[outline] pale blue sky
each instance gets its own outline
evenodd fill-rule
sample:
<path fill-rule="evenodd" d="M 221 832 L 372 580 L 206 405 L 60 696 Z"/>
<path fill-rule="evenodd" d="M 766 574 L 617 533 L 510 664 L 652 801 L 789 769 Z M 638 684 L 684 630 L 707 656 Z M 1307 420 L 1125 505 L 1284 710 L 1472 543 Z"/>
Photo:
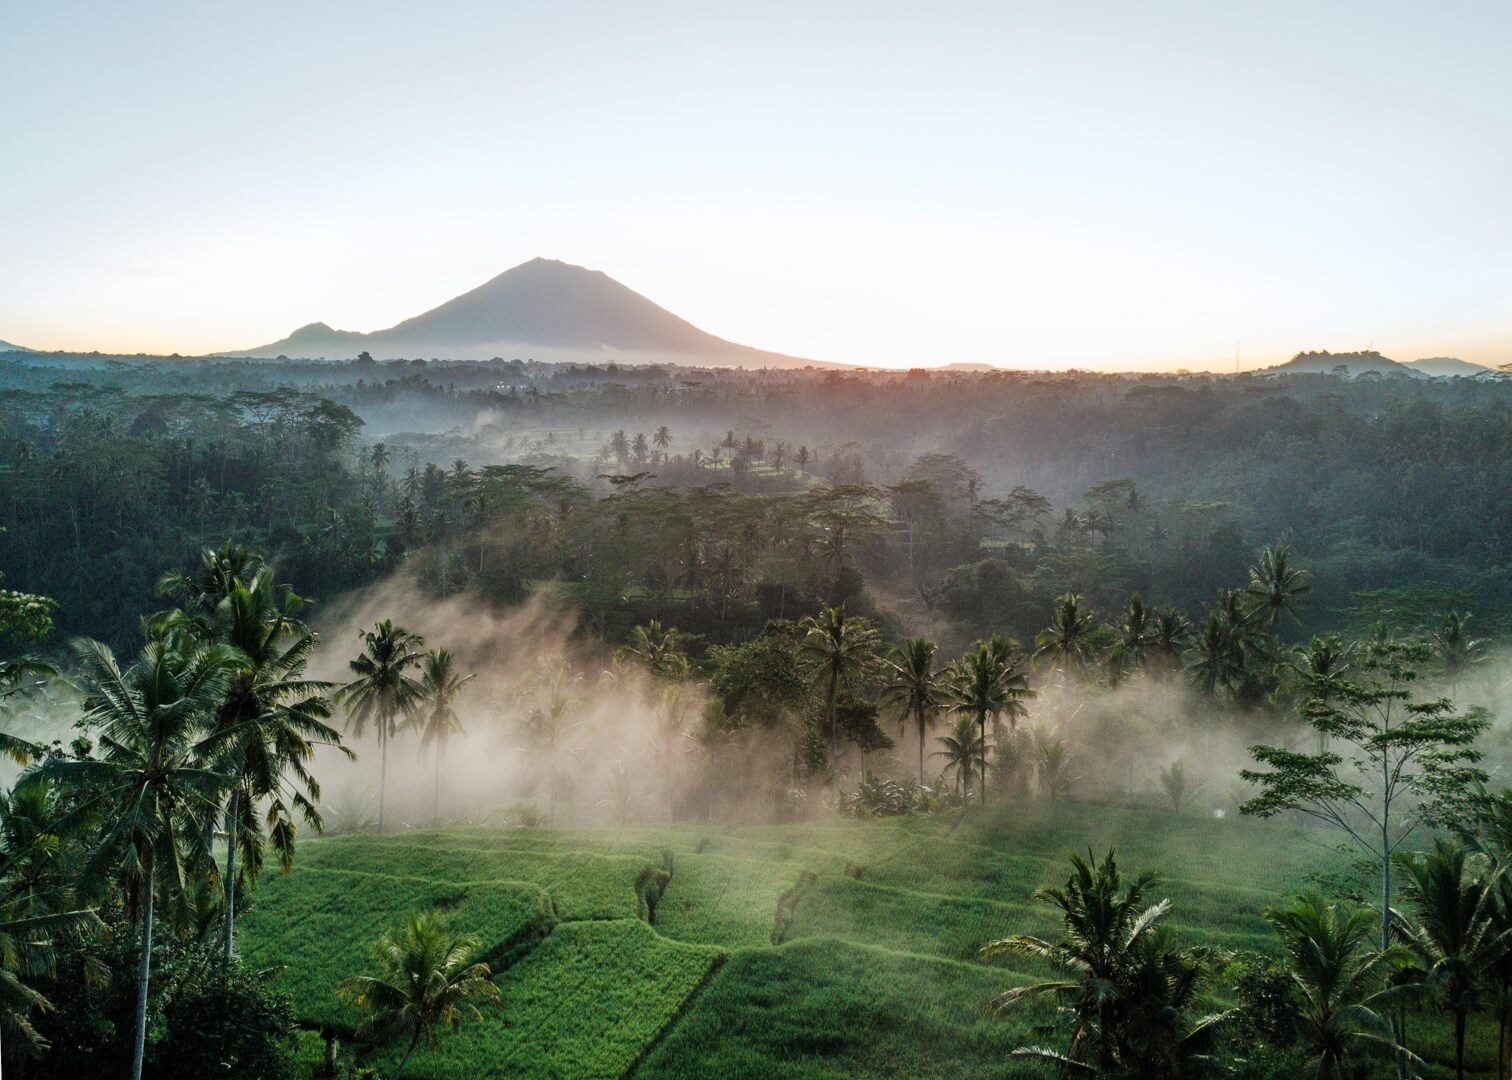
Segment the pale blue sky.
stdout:
<path fill-rule="evenodd" d="M 1305 348 L 1375 347 L 1401 359 L 1444 353 L 1495 363 L 1512 359 L 1512 4 L 1191 3 L 552 3 L 44 4 L 0 1 L 0 338 L 35 347 L 198 352 L 261 344 L 315 319 L 360 331 L 390 325 L 537 254 L 599 268 L 711 332 L 752 345 L 822 359 L 901 365 L 959 360 L 1046 367 L 1232 367 L 1236 339 L 1250 368 Z"/>

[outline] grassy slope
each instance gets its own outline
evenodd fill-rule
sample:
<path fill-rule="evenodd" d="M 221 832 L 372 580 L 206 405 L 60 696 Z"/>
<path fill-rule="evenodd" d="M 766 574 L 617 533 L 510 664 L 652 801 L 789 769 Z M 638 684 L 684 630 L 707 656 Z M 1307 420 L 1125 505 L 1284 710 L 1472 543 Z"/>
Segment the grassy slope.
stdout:
<path fill-rule="evenodd" d="M 1117 848 L 1124 869 L 1179 871 L 1156 892 L 1176 902 L 1174 924 L 1183 935 L 1238 948 L 1269 948 L 1261 910 L 1305 886 L 1309 874 L 1336 868 L 1340 858 L 1301 830 L 1241 820 L 1225 821 L 1071 803 L 1058 806 L 1025 803 L 989 823 L 930 819 L 730 828 L 721 825 L 515 832 L 461 828 L 382 837 L 351 835 L 311 842 L 293 875 L 265 880 L 243 927 L 243 951 L 257 963 L 276 958 L 303 1014 L 333 1019 L 333 981 L 366 965 L 370 943 L 404 911 L 433 898 L 456 903 L 454 923 L 494 945 L 521 931 L 547 902 L 561 922 L 528 956 L 497 976 L 507 1002 L 501 1012 L 416 1055 L 414 1076 L 531 1076 L 618 1075 L 634 1064 L 642 1076 L 1027 1076 L 1003 1057 L 1043 1016 L 998 1023 L 983 1018 L 982 1004 L 1013 982 L 1039 975 L 1024 961 L 1015 968 L 980 964 L 975 951 L 986 940 L 1012 932 L 1055 933 L 1055 922 L 1031 894 L 1042 884 L 1063 880 L 1068 852 Z M 671 850 L 676 870 L 653 931 L 636 923 L 632 879 L 645 863 L 658 863 Z M 806 869 L 819 875 L 781 948 L 769 946 L 775 900 Z"/>

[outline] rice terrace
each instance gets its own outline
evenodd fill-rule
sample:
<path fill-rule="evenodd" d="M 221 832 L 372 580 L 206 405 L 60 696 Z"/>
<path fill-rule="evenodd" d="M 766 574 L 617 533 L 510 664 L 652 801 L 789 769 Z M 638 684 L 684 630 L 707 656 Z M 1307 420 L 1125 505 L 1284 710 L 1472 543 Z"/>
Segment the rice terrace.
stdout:
<path fill-rule="evenodd" d="M 1512 4 L 1045 2 L 687 4 L 678 0 L 110 5 L 0 3 L 5 76 L 0 263 L 0 1080 L 1512 1080 L 1512 64 Z"/>

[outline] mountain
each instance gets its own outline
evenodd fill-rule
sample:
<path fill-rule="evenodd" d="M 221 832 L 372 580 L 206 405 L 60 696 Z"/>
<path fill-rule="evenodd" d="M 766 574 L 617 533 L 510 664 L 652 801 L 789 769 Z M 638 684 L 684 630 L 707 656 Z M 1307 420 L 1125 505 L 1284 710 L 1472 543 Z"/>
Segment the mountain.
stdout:
<path fill-rule="evenodd" d="M 1405 366 L 1431 377 L 1471 377 L 1496 371 L 1496 369 L 1457 358 L 1449 357 L 1432 357 L 1405 362 Z"/>
<path fill-rule="evenodd" d="M 1 340 L 0 341 L 0 353 L 9 352 L 20 352 L 25 353 L 35 351 L 30 349 Z"/>
<path fill-rule="evenodd" d="M 677 363 L 686 365 L 768 367 L 836 366 L 738 345 L 701 330 L 601 272 L 554 260 L 537 258 L 508 270 L 473 290 L 386 329 L 367 333 L 337 330 L 324 323 L 312 323 L 271 344 L 220 355 L 350 358 L 365 350 L 378 359 L 425 357 L 481 360 L 495 356 L 589 363 Z"/>
<path fill-rule="evenodd" d="M 1370 373 L 1381 375 L 1417 378 L 1427 377 L 1427 373 L 1390 359 L 1373 350 L 1335 354 L 1324 350 L 1299 353 L 1287 362 L 1264 370 L 1268 373 L 1283 374 L 1329 374 L 1342 367 L 1348 377 L 1353 378 Z"/>

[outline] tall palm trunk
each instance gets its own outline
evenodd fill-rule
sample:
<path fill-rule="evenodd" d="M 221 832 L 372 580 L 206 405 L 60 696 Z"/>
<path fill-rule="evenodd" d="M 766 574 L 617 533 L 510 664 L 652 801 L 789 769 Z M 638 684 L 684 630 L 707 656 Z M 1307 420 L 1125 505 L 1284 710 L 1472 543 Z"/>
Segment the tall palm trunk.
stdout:
<path fill-rule="evenodd" d="M 979 718 L 979 722 L 982 738 L 981 759 L 980 764 L 981 786 L 980 801 L 985 807 L 987 798 L 987 754 L 986 727 L 987 715 L 984 711 Z"/>
<path fill-rule="evenodd" d="M 416 1031 L 408 1047 L 404 1056 L 393 1074 L 392 1080 L 398 1080 L 419 1043 L 421 1034 L 421 1029 L 417 1026 Z"/>
<path fill-rule="evenodd" d="M 550 749 L 548 765 L 550 770 L 549 785 L 549 825 L 554 828 L 556 823 L 557 789 L 557 763 L 555 743 L 554 739 Z"/>
<path fill-rule="evenodd" d="M 151 964 L 151 950 L 153 937 L 154 895 L 154 853 L 149 846 L 143 858 L 143 878 L 141 886 L 142 950 L 139 964 L 132 1073 L 132 1080 L 141 1080 L 143 1072 Z"/>
<path fill-rule="evenodd" d="M 434 767 L 433 814 L 433 824 L 439 824 L 439 802 L 441 775 L 441 768 L 444 745 L 444 737 L 438 737 L 436 748 Z"/>
<path fill-rule="evenodd" d="M 227 961 L 232 957 L 234 946 L 234 927 L 236 892 L 236 860 L 238 840 L 237 822 L 241 790 L 239 785 L 233 787 L 228 803 L 226 820 L 227 848 L 225 877 L 224 952 Z"/>
<path fill-rule="evenodd" d="M 919 737 L 918 756 L 919 783 L 921 787 L 925 784 L 925 749 L 926 727 L 924 711 L 921 707 L 916 710 L 916 716 Z"/>
<path fill-rule="evenodd" d="M 838 722 L 836 706 L 837 684 L 838 674 L 832 667 L 830 674 L 827 699 L 830 724 L 830 753 L 831 775 L 830 780 L 831 796 L 837 815 L 840 811 L 840 803 L 838 797 L 838 773 L 839 763 Z"/>
<path fill-rule="evenodd" d="M 1465 1010 L 1461 1008 L 1455 1011 L 1454 1016 L 1455 1063 L 1457 1080 L 1464 1080 L 1465 1074 L 1464 1062 L 1467 1020 L 1467 1015 Z"/>
<path fill-rule="evenodd" d="M 380 720 L 379 734 L 381 763 L 380 770 L 380 782 L 378 808 L 377 830 L 381 835 L 384 830 L 384 812 L 385 806 L 387 761 L 389 717 L 386 713 Z"/>

